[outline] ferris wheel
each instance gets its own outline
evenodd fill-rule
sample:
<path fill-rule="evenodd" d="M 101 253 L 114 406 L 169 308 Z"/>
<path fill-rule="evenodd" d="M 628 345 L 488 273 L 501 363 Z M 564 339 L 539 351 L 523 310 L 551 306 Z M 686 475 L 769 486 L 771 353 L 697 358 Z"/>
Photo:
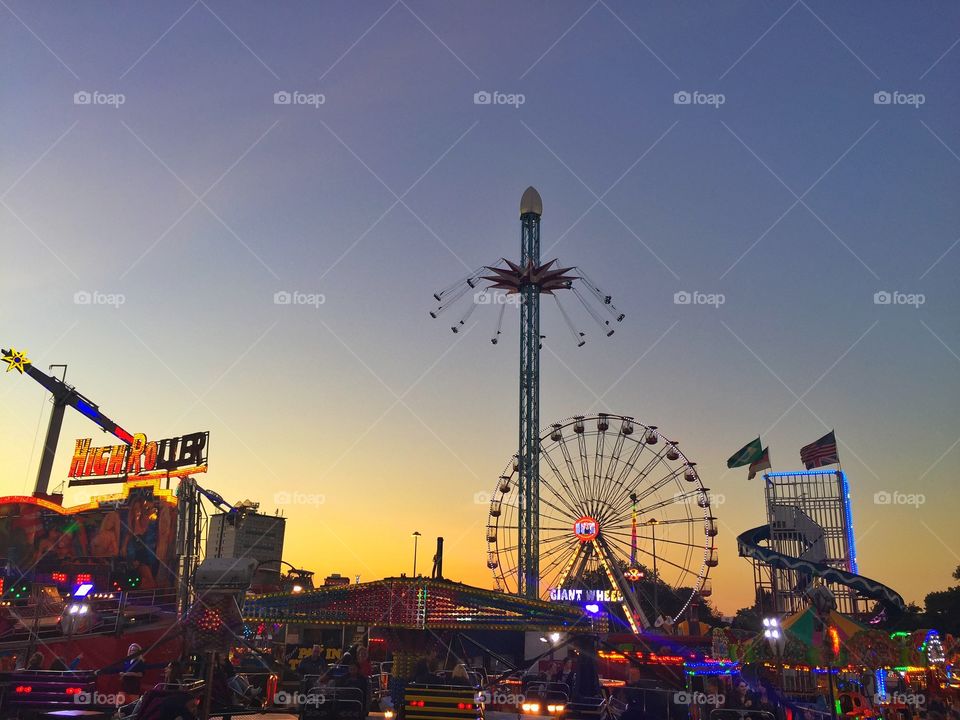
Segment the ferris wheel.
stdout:
<path fill-rule="evenodd" d="M 704 487 L 692 461 L 654 426 L 644 425 L 627 416 L 601 413 L 589 416 L 575 416 L 552 425 L 539 441 L 540 462 L 538 537 L 541 599 L 568 600 L 599 598 L 619 605 L 632 631 L 676 621 L 695 599 L 710 596 L 709 571 L 718 564 L 715 543 L 717 528 L 708 487 Z M 519 493 L 516 455 L 497 481 L 491 500 L 487 526 L 488 564 L 499 590 L 518 592 Z M 605 585 L 602 593 L 589 585 Z M 597 603 L 587 603 L 587 610 L 596 609 Z"/>

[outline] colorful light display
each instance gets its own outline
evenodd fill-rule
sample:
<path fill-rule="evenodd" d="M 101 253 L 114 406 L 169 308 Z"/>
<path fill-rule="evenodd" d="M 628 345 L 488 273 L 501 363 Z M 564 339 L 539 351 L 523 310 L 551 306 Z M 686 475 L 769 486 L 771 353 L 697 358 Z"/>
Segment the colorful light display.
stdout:
<path fill-rule="evenodd" d="M 419 578 L 392 578 L 380 581 L 342 586 L 326 586 L 297 594 L 275 593 L 246 598 L 243 609 L 244 620 L 249 623 L 271 622 L 331 626 L 355 624 L 385 627 L 419 629 L 533 629 L 541 631 L 588 631 L 592 628 L 581 608 L 528 599 L 442 580 Z"/>

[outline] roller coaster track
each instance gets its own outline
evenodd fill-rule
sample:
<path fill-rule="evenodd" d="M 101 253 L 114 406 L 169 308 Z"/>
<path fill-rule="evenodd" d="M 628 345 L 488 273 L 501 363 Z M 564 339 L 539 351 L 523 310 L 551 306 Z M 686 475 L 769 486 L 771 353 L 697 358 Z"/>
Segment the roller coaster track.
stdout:
<path fill-rule="evenodd" d="M 777 569 L 792 570 L 821 578 L 827 582 L 841 584 L 856 590 L 866 597 L 878 601 L 886 608 L 901 612 L 906 610 L 906 606 L 901 596 L 890 588 L 874 580 L 821 563 L 790 556 L 773 550 L 760 544 L 770 539 L 770 525 L 763 525 L 740 534 L 737 539 L 739 556 L 752 558 Z"/>

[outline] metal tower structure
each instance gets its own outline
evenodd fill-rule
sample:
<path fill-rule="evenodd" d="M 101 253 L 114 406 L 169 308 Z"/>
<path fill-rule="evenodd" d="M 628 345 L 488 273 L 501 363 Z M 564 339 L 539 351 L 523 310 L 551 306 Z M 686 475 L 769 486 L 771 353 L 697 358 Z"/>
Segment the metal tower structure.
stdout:
<path fill-rule="evenodd" d="M 557 259 L 540 263 L 540 224 L 543 208 L 541 195 L 531 186 L 524 191 L 520 204 L 521 243 L 519 264 L 503 259 L 491 265 L 481 267 L 454 285 L 434 295 L 440 304 L 430 315 L 436 317 L 470 290 L 480 287 L 481 280 L 489 283 L 484 290 L 504 291 L 506 295 L 498 295 L 500 308 L 497 330 L 491 341 L 496 345 L 500 334 L 508 297 L 518 297 L 520 312 L 519 432 L 517 459 L 520 499 L 517 521 L 519 538 L 517 577 L 518 594 L 533 599 L 539 598 L 539 454 L 540 430 L 539 407 L 539 354 L 542 338 L 540 324 L 540 296 L 546 294 L 554 297 L 578 347 L 584 344 L 585 333 L 577 330 L 555 293 L 560 290 L 571 290 L 608 337 L 613 334 L 612 322 L 622 321 L 624 316 L 611 303 L 611 297 L 606 295 L 576 267 L 556 267 Z M 451 328 L 455 334 L 463 327 L 477 304 L 491 304 L 491 297 L 480 291 L 462 318 Z M 592 307 L 574 284 L 575 280 L 581 280 L 602 310 Z"/>

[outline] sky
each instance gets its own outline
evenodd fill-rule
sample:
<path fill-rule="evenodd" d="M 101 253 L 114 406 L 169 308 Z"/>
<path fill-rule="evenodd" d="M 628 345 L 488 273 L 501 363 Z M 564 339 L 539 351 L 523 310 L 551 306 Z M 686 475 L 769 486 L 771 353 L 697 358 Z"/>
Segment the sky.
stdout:
<path fill-rule="evenodd" d="M 124 427 L 157 438 L 210 430 L 210 472 L 202 480 L 232 502 L 250 498 L 289 517 L 285 558 L 300 567 L 370 580 L 412 570 L 412 531 L 421 531 L 420 564 L 429 564 L 434 537 L 444 536 L 446 576 L 487 587 L 484 497 L 517 447 L 517 314 L 506 315 L 504 341 L 490 345 L 497 310 L 479 307 L 462 333 L 451 334 L 447 315 L 431 320 L 432 294 L 479 265 L 517 256 L 519 195 L 532 184 L 543 196 L 543 257 L 583 267 L 627 316 L 610 339 L 580 314 L 589 342 L 577 349 L 552 304 L 544 304 L 541 423 L 600 410 L 633 416 L 679 441 L 714 495 L 720 565 L 711 573 L 714 604 L 728 614 L 753 601 L 752 567 L 737 555 L 735 536 L 764 522 L 763 484 L 725 466 L 726 457 L 760 433 L 778 471 L 799 469 L 799 447 L 835 428 L 849 477 L 860 570 L 914 601 L 949 584 L 958 556 L 960 440 L 960 208 L 959 6 L 951 3 L 690 2 L 241 2 L 89 3 L 0 1 L 0 345 L 25 350 L 38 367 L 68 363 L 67 379 Z M 42 388 L 9 373 L 0 383 L 0 482 L 6 495 L 31 492 L 49 405 Z M 102 436 L 86 419 L 68 413 L 53 477 L 64 480 L 74 438 Z M 89 492 L 68 488 L 67 504 L 82 502 Z M 287 292 L 305 301 L 278 305 L 274 295 Z"/>

